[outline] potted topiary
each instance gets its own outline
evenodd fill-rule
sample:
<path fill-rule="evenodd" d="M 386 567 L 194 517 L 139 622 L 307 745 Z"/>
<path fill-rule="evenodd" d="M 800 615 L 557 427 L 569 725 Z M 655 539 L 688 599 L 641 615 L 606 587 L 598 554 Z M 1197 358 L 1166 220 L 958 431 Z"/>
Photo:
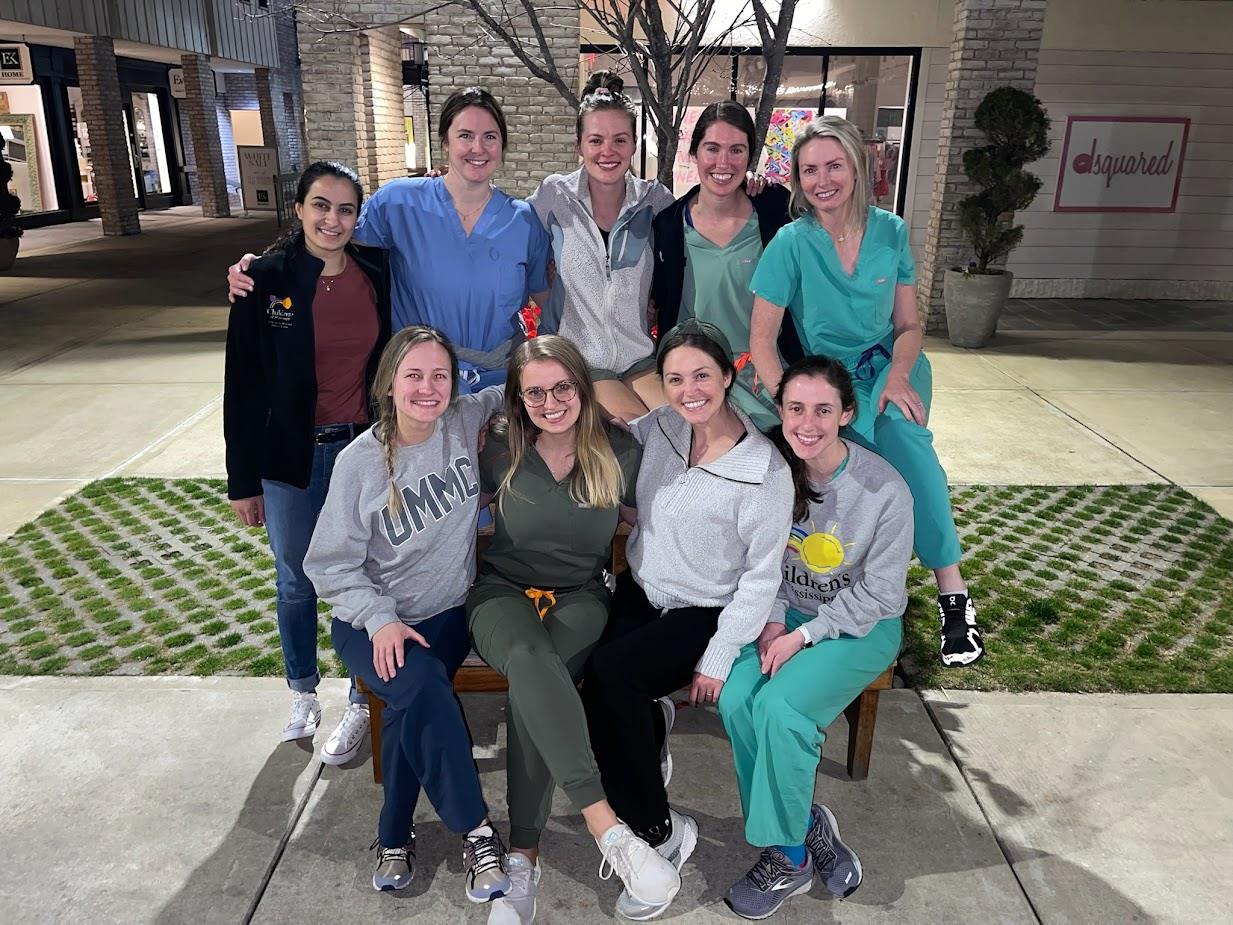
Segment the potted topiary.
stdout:
<path fill-rule="evenodd" d="M 989 144 L 963 152 L 964 171 L 980 191 L 961 200 L 958 206 L 960 225 L 971 243 L 976 258 L 965 268 L 948 268 L 944 278 L 944 301 L 950 342 L 960 347 L 980 347 L 987 343 L 994 333 L 1011 288 L 1012 273 L 990 264 L 1000 263 L 1023 239 L 1023 226 L 1013 224 L 1014 212 L 1030 206 L 1041 186 L 1041 179 L 1023 169 L 1023 165 L 1042 157 L 1049 149 L 1049 119 L 1039 100 L 1031 94 L 1010 86 L 992 90 L 980 103 L 975 114 L 975 124 L 989 138 Z"/>
<path fill-rule="evenodd" d="M 22 228 L 15 223 L 16 216 L 21 208 L 21 200 L 9 191 L 8 186 L 13 176 L 13 170 L 3 155 L 6 143 L 4 138 L 0 135 L 0 271 L 6 271 L 11 268 L 16 258 L 21 238 L 24 232 Z"/>

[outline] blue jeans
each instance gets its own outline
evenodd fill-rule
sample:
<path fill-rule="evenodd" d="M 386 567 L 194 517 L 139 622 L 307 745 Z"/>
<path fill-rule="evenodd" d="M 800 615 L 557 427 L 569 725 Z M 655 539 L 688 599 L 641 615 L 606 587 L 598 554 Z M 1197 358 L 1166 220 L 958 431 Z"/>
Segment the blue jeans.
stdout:
<path fill-rule="evenodd" d="M 315 589 L 303 570 L 303 562 L 319 515 L 324 503 L 336 457 L 348 444 L 344 439 L 334 442 L 314 445 L 313 463 L 308 488 L 301 489 L 280 481 L 262 480 L 266 530 L 275 560 L 277 600 L 277 620 L 288 686 L 294 691 L 305 692 L 315 690 L 320 680 L 317 662 L 317 598 Z M 366 698 L 356 690 L 353 680 L 349 699 L 354 703 L 366 703 Z"/>
<path fill-rule="evenodd" d="M 464 607 L 455 607 L 416 624 L 415 629 L 425 637 L 430 649 L 407 640 L 404 645 L 404 664 L 388 682 L 380 679 L 373 665 L 373 647 L 366 631 L 334 618 L 330 630 L 335 649 L 347 667 L 386 703 L 383 713 L 381 761 L 384 799 L 377 833 L 382 847 L 400 847 L 406 843 L 420 790 L 426 792 L 442 821 L 452 832 L 463 833 L 480 824 L 488 814 L 472 752 L 472 744 L 462 711 L 451 682 L 471 648 Z"/>

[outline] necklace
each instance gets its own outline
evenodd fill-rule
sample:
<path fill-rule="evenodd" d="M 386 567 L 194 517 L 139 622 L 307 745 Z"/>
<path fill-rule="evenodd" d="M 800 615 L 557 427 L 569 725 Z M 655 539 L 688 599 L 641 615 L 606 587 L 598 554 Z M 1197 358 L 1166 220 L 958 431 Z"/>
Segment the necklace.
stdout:
<path fill-rule="evenodd" d="M 319 278 L 321 284 L 327 293 L 331 293 L 334 282 L 344 273 L 347 267 L 347 257 L 344 253 L 342 266 L 337 274 L 331 276 L 321 275 Z"/>
<path fill-rule="evenodd" d="M 461 223 L 465 226 L 469 219 L 479 213 L 485 208 L 492 196 L 492 188 L 490 187 L 484 200 L 477 206 L 469 210 L 465 211 L 459 207 L 457 203 L 454 203 L 454 207 L 460 219 Z"/>

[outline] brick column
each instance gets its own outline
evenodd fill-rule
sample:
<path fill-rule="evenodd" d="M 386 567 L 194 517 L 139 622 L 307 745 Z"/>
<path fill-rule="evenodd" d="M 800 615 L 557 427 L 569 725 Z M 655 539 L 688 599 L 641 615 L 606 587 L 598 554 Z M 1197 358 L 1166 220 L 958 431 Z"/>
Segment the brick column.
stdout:
<path fill-rule="evenodd" d="M 364 135 L 366 142 L 366 173 L 369 189 L 374 190 L 389 180 L 407 175 L 404 141 L 405 133 L 400 34 L 396 26 L 364 32 L 360 45 Z"/>
<path fill-rule="evenodd" d="M 956 0 L 953 38 L 941 122 L 924 258 L 918 274 L 917 293 L 918 310 L 927 333 L 945 333 L 945 319 L 942 293 L 945 269 L 966 264 L 973 253 L 958 223 L 957 205 L 960 199 L 976 191 L 963 173 L 962 159 L 965 149 L 985 143 L 985 136 L 974 126 L 974 112 L 989 90 L 1011 85 L 1031 92 L 1034 88 L 1047 0 Z"/>
<path fill-rule="evenodd" d="M 363 93 L 359 62 L 359 39 L 355 33 L 336 33 L 321 35 L 311 31 L 302 21 L 298 23 L 304 114 L 305 165 L 320 160 L 335 160 L 359 170 L 367 193 L 373 192 L 365 175 L 367 168 L 366 158 L 361 156 L 361 133 L 366 130 L 362 117 Z"/>
<path fill-rule="evenodd" d="M 282 147 L 278 136 L 271 83 L 271 77 L 269 68 L 254 68 L 254 77 L 263 137 L 263 144 L 268 147 L 273 147 L 277 156 Z"/>
<path fill-rule="evenodd" d="M 214 77 L 208 56 L 184 53 L 181 58 L 187 95 L 183 103 L 187 110 L 197 170 L 197 188 L 200 195 L 203 217 L 230 217 L 230 207 L 217 110 Z"/>
<path fill-rule="evenodd" d="M 124 119 L 112 37 L 80 36 L 73 39 L 76 61 L 83 101 L 83 114 L 89 128 L 93 166 L 104 235 L 129 235 L 141 233 L 138 206 L 133 187 L 132 152 L 124 127 Z"/>

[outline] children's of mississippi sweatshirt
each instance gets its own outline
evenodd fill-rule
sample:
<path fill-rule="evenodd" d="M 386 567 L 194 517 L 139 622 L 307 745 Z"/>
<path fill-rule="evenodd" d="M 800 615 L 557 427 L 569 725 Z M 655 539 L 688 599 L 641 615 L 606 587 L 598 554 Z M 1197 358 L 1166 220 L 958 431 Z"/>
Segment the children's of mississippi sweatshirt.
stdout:
<path fill-rule="evenodd" d="M 783 580 L 768 622 L 786 622 L 789 608 L 796 613 L 792 620 L 810 643 L 843 635 L 865 636 L 879 620 L 900 617 L 907 607 L 906 577 L 913 544 L 913 505 L 909 488 L 893 466 L 880 456 L 846 440 L 849 456 L 841 471 L 826 484 L 813 486 L 821 493 L 821 501 L 810 504 L 806 518 L 794 525 L 782 560 Z"/>
<path fill-rule="evenodd" d="M 463 603 L 475 574 L 475 546 L 480 488 L 477 449 L 479 429 L 502 405 L 503 385 L 456 398 L 439 420 L 431 437 L 420 444 L 397 449 L 394 480 L 401 492 L 401 511 L 391 510 L 384 447 L 370 428 L 337 456 L 330 487 L 303 565 L 321 598 L 332 606 L 334 616 L 373 636 L 383 626 L 398 620 L 412 625 Z"/>

